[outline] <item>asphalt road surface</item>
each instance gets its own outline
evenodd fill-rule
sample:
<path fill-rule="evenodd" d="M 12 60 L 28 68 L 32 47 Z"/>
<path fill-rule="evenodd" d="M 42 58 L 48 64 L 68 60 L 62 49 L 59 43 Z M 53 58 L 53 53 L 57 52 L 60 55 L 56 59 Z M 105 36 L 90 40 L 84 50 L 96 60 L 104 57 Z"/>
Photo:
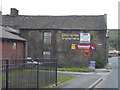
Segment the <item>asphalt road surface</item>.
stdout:
<path fill-rule="evenodd" d="M 104 79 L 94 88 L 118 88 L 119 84 L 118 86 L 118 80 L 119 82 L 118 78 L 119 80 L 118 75 L 119 70 L 118 72 L 119 69 L 118 68 L 119 64 L 118 66 L 118 60 L 120 62 L 118 58 L 119 57 L 111 57 L 113 58 L 109 58 L 109 68 L 111 68 L 111 72 L 107 74 L 105 74 L 102 78 Z"/>

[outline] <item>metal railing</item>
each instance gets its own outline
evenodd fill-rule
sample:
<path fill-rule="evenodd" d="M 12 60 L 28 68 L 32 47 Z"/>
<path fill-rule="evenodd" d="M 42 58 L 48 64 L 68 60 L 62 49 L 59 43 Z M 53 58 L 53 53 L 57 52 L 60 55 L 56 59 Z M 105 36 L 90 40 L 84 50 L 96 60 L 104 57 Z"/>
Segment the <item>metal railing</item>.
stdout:
<path fill-rule="evenodd" d="M 10 88 L 34 88 L 36 89 L 49 87 L 51 85 L 57 85 L 57 60 L 55 59 L 33 59 L 25 60 L 27 59 L 23 59 L 19 60 L 2 60 L 2 88 L 5 88 L 6 90 Z"/>

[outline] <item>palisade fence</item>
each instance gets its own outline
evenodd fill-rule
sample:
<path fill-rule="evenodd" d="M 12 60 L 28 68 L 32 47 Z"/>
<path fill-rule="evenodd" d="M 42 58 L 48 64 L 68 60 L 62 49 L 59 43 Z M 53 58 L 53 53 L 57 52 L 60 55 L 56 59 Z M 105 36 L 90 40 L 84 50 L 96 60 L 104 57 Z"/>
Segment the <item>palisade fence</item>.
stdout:
<path fill-rule="evenodd" d="M 2 60 L 2 88 L 8 90 L 6 89 L 13 88 L 34 88 L 36 89 L 49 87 L 51 85 L 57 85 L 57 59 L 32 59 L 33 61 L 37 61 L 35 62 L 27 62 L 27 60 L 26 59 L 22 59 L 20 60 Z"/>

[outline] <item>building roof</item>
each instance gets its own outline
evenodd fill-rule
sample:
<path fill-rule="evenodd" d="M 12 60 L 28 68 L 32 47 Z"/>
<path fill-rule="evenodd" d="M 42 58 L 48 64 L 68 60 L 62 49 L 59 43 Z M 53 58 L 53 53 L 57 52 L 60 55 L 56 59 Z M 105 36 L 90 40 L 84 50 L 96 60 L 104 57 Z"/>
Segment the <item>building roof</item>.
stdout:
<path fill-rule="evenodd" d="M 22 41 L 26 41 L 26 39 L 22 38 L 19 36 L 11 33 L 7 31 L 6 32 L 6 28 L 1 26 L 0 27 L 0 31 L 2 34 L 1 33 L 0 38 L 5 39 L 18 40 Z"/>
<path fill-rule="evenodd" d="M 15 26 L 20 27 L 20 29 L 74 29 L 89 30 L 105 30 L 107 29 L 106 20 L 106 15 L 98 15 L 90 16 L 92 15 L 84 16 L 74 16 L 76 15 L 70 16 L 33 16 L 19 15 L 15 16 L 7 15 L 3 15 L 2 18 L 2 24 L 6 26 L 12 26 L 10 27 Z"/>
<path fill-rule="evenodd" d="M 19 34 L 19 30 L 17 30 L 7 26 L 8 27 L 1 27 L 5 29 L 3 30 L 5 30 L 12 33 Z"/>

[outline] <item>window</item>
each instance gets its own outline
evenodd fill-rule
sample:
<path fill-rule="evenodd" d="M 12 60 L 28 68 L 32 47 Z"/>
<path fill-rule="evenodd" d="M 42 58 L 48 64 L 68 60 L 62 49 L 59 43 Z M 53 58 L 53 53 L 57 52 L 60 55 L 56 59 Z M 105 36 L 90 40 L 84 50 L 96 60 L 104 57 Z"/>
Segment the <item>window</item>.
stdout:
<path fill-rule="evenodd" d="M 50 32 L 44 32 L 44 42 L 43 40 L 44 44 L 45 45 L 51 45 L 51 39 L 52 33 Z"/>
<path fill-rule="evenodd" d="M 17 44 L 15 43 L 14 42 L 12 46 L 13 50 L 16 50 Z"/>
<path fill-rule="evenodd" d="M 51 55 L 50 51 L 43 51 L 43 58 L 45 58 L 50 59 Z"/>

